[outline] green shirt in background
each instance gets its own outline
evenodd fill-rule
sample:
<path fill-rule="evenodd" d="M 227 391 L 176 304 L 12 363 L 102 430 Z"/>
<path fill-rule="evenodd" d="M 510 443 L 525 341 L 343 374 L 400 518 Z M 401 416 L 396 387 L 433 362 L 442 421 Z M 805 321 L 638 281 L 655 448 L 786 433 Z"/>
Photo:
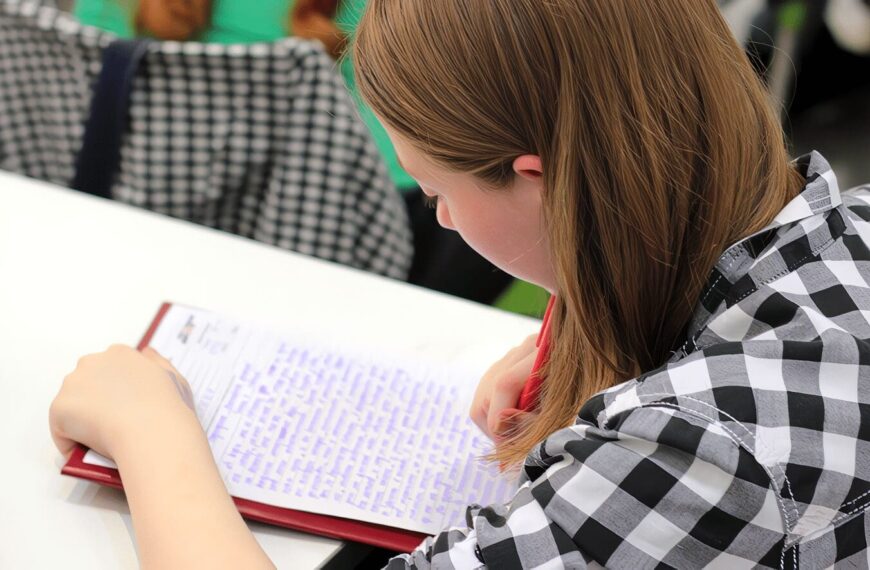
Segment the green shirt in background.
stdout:
<path fill-rule="evenodd" d="M 134 36 L 133 16 L 134 12 L 131 6 L 132 3 L 124 0 L 76 0 L 73 12 L 77 19 L 84 24 L 101 28 L 123 38 L 130 38 Z"/>
<path fill-rule="evenodd" d="M 249 0 L 214 0 L 211 27 L 197 41 L 221 44 L 266 42 L 275 41 L 293 33 L 289 28 L 289 15 L 295 0 L 256 0 L 255 4 Z M 131 38 L 135 36 L 134 19 L 136 0 L 76 0 L 74 14 L 80 22 L 106 30 L 122 38 Z M 340 70 L 362 118 L 369 129 L 395 184 L 401 192 L 416 188 L 416 182 L 399 166 L 395 151 L 383 128 L 369 107 L 362 102 L 356 90 L 352 62 L 348 56 L 339 63 Z M 346 33 L 353 34 L 363 13 L 367 0 L 342 0 L 335 22 Z"/>
<path fill-rule="evenodd" d="M 406 173 L 399 164 L 394 148 L 383 127 L 372 111 L 361 99 L 356 88 L 352 59 L 348 56 L 341 59 L 340 68 L 346 84 L 357 104 L 361 118 L 369 128 L 385 162 L 392 178 L 397 187 L 401 191 L 411 190 L 418 186 L 415 180 Z M 336 18 L 336 22 L 340 29 L 349 35 L 354 34 L 364 12 L 367 0 L 342 0 Z"/>

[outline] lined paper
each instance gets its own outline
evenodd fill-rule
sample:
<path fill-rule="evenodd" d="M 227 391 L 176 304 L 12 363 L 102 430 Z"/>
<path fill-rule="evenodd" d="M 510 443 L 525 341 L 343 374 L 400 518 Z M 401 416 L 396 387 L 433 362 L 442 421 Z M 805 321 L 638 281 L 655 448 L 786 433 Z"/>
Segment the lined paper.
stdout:
<path fill-rule="evenodd" d="M 515 485 L 479 458 L 492 449 L 489 441 L 468 418 L 467 409 L 482 370 L 382 351 L 354 350 L 303 337 L 269 332 L 201 310 L 172 305 L 149 344 L 172 362 L 191 384 L 197 410 L 224 481 L 233 496 L 287 508 L 344 517 L 433 534 L 449 526 L 463 525 L 465 508 L 471 503 L 486 504 L 508 501 Z M 88 452 L 85 462 L 114 466 L 93 452 Z"/>

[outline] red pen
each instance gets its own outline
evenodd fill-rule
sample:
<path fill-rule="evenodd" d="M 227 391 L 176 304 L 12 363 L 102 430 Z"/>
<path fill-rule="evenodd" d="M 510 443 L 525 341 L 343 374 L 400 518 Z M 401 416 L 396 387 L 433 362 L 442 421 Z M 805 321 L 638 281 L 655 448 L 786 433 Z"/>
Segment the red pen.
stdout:
<path fill-rule="evenodd" d="M 522 411 L 532 411 L 537 406 L 540 389 L 543 380 L 539 373 L 549 353 L 550 339 L 550 332 L 549 328 L 551 311 L 556 297 L 552 295 L 549 300 L 543 317 L 542 324 L 536 343 L 538 350 L 534 364 L 531 373 L 524 386 L 519 398 L 518 405 L 518 409 Z"/>

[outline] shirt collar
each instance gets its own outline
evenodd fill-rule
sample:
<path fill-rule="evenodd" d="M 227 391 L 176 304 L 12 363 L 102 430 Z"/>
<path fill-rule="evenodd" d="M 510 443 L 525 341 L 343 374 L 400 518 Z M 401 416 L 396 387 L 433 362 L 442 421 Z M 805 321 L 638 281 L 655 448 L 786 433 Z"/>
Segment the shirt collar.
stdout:
<path fill-rule="evenodd" d="M 816 150 L 795 159 L 794 164 L 805 179 L 805 187 L 779 213 L 770 224 L 761 230 L 743 238 L 724 251 L 708 279 L 688 331 L 689 339 L 684 349 L 693 343 L 725 299 L 737 296 L 741 292 L 745 293 L 754 287 L 753 276 L 758 277 L 771 271 L 783 269 L 773 260 L 767 258 L 771 253 L 806 235 L 821 223 L 821 218 L 809 220 L 819 214 L 823 214 L 838 207 L 842 202 L 837 180 L 827 160 Z"/>
<path fill-rule="evenodd" d="M 794 198 L 775 218 L 772 224 L 762 231 L 775 227 L 780 227 L 835 208 L 842 202 L 836 177 L 827 160 L 817 151 L 813 151 L 796 159 L 795 164 L 806 180 L 806 185 L 799 195 Z"/>
<path fill-rule="evenodd" d="M 741 239 L 725 250 L 718 260 L 716 268 L 723 278 L 732 283 L 748 270 L 749 265 L 739 262 L 744 258 L 751 263 L 758 260 L 755 247 L 750 243 L 755 237 L 834 209 L 842 203 L 839 187 L 834 173 L 829 163 L 819 152 L 814 150 L 795 159 L 794 164 L 806 181 L 804 187 L 776 216 L 772 222 L 762 229 Z"/>

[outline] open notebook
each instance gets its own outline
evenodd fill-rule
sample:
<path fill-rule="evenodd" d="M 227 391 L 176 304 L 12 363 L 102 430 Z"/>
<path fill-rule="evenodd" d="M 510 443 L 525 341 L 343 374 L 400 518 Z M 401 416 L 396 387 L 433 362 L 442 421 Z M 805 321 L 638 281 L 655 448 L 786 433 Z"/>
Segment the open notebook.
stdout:
<path fill-rule="evenodd" d="M 425 537 L 450 526 L 463 525 L 466 505 L 505 502 L 513 493 L 514 483 L 479 458 L 491 449 L 488 441 L 466 416 L 480 373 L 475 367 L 391 355 L 388 350 L 374 352 L 353 349 L 296 335 L 272 332 L 198 309 L 165 303 L 138 347 L 150 346 L 169 359 L 188 380 L 194 393 L 197 414 L 208 436 L 217 465 L 241 513 L 248 518 L 342 539 L 347 539 L 408 552 Z M 80 447 L 63 469 L 63 473 L 118 487 L 122 486 L 113 462 Z"/>

